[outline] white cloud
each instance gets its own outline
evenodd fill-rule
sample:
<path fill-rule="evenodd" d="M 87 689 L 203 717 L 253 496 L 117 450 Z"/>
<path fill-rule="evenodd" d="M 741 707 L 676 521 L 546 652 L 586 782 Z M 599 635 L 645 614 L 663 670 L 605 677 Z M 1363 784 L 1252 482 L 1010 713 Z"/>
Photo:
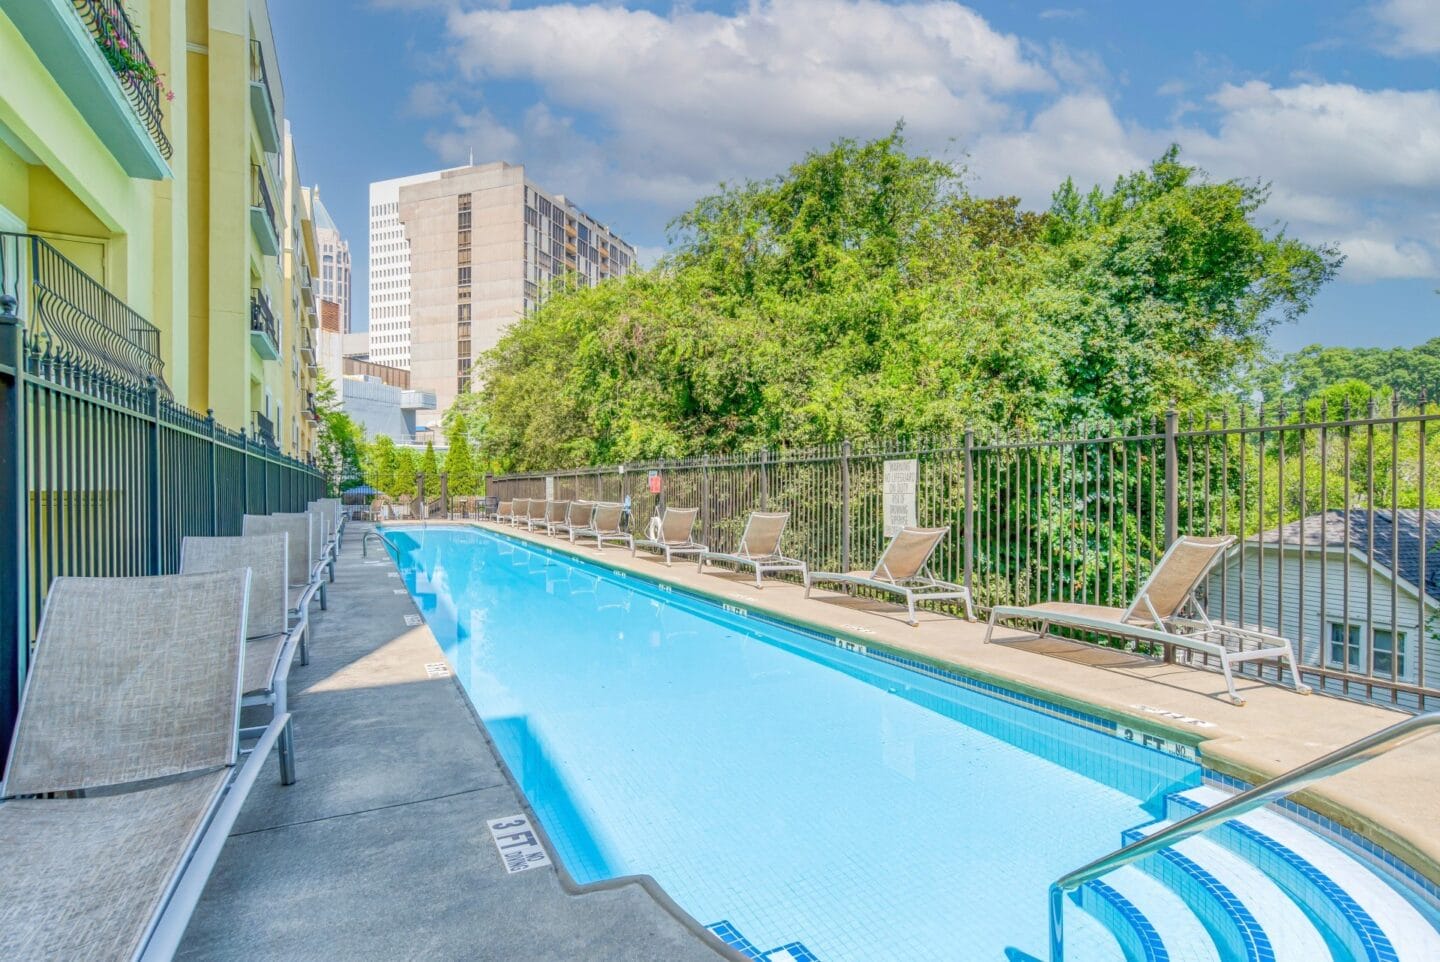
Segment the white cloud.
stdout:
<path fill-rule="evenodd" d="M 1370 9 L 1385 30 L 1383 49 L 1398 56 L 1427 55 L 1440 53 L 1440 9 L 1433 0 L 1383 0 Z"/>
<path fill-rule="evenodd" d="M 1148 127 L 1117 114 L 1105 65 L 1091 52 L 1035 43 L 995 29 L 974 11 L 948 0 L 754 0 L 729 15 L 678 7 L 665 14 L 610 5 L 569 3 L 515 9 L 454 7 L 447 19 L 456 77 L 412 91 L 411 105 L 420 115 L 449 117 L 427 141 L 443 161 L 508 159 L 532 165 L 541 181 L 592 205 L 626 202 L 666 219 L 721 182 L 774 174 L 805 153 L 843 136 L 880 136 L 902 117 L 914 147 L 954 157 L 964 150 L 978 191 L 1017 194 L 1030 206 L 1042 207 L 1066 175 L 1086 187 L 1142 166 L 1173 141 L 1214 176 L 1269 180 L 1273 192 L 1265 211 L 1304 240 L 1337 244 L 1349 258 L 1344 275 L 1351 280 L 1435 276 L 1440 270 L 1440 215 L 1429 214 L 1440 191 L 1440 90 L 1377 90 L 1321 81 L 1274 84 L 1170 81 L 1161 91 L 1186 98 L 1167 122 Z M 520 116 L 502 123 L 476 96 L 494 81 L 535 87 L 534 103 Z M 1394 0 L 1385 9 L 1412 10 L 1405 0 Z"/>

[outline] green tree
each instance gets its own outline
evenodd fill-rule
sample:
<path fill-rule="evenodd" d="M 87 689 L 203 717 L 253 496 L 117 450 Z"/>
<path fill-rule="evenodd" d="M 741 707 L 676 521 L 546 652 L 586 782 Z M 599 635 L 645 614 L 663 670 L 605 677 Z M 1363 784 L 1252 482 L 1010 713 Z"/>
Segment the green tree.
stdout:
<path fill-rule="evenodd" d="M 458 414 L 446 424 L 448 451 L 444 465 L 448 476 L 448 492 L 453 495 L 470 495 L 480 493 L 481 480 L 477 470 L 469 439 L 468 426 L 463 414 Z"/>
<path fill-rule="evenodd" d="M 1412 401 L 1423 395 L 1433 399 L 1440 395 L 1440 336 L 1411 348 L 1356 348 L 1309 346 L 1275 360 L 1268 360 L 1258 364 L 1243 386 L 1269 403 L 1284 403 L 1317 397 L 1327 388 L 1343 382 L 1356 381 L 1363 383 L 1372 391 L 1395 391 L 1404 399 Z"/>
<path fill-rule="evenodd" d="M 365 446 L 363 430 L 339 407 L 337 393 L 333 382 L 322 372 L 317 375 L 314 403 L 319 422 L 316 449 L 316 462 L 326 480 L 327 489 L 334 494 L 359 482 L 363 476 L 362 456 Z"/>
<path fill-rule="evenodd" d="M 393 439 L 385 435 L 379 435 L 366 446 L 363 462 L 363 475 L 366 483 L 377 490 L 389 494 L 396 494 L 397 450 Z"/>
<path fill-rule="evenodd" d="M 1109 420 L 1158 415 L 1175 401 L 1190 409 L 1216 402 L 1260 352 L 1272 326 L 1300 314 L 1340 262 L 1333 249 L 1307 246 L 1261 225 L 1265 191 L 1254 184 L 1212 181 L 1172 150 L 1148 167 L 1086 194 L 1063 183 L 1046 213 L 1025 213 L 1014 198 L 975 197 L 966 190 L 963 169 L 907 151 L 900 129 L 871 143 L 842 140 L 768 180 L 721 186 L 672 223 L 672 253 L 657 268 L 598 285 L 559 290 L 480 359 L 480 390 L 456 402 L 492 470 L 537 469 L 874 437 L 911 438 L 994 428 L 1012 430 L 1084 419 Z"/>
<path fill-rule="evenodd" d="M 416 478 L 419 471 L 419 461 L 413 448 L 406 446 L 396 446 L 394 472 L 391 477 L 391 486 L 386 492 L 397 497 L 403 494 L 407 494 L 413 497 L 417 494 Z"/>
<path fill-rule="evenodd" d="M 424 478 L 424 495 L 427 500 L 433 499 L 439 496 L 440 488 L 439 477 L 440 469 L 438 457 L 434 449 L 433 441 L 427 441 L 426 445 L 420 464 L 420 471 Z"/>

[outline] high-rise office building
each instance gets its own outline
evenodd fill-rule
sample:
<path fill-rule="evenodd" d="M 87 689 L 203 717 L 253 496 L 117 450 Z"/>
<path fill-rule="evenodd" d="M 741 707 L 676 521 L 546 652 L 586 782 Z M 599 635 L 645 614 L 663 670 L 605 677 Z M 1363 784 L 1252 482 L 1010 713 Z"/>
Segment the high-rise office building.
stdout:
<path fill-rule="evenodd" d="M 353 330 L 351 306 L 351 260 L 349 242 L 343 237 L 322 200 L 317 186 L 313 191 L 314 222 L 319 261 L 318 278 L 318 293 L 320 298 L 335 304 L 341 331 L 348 333 Z"/>
<path fill-rule="evenodd" d="M 561 195 L 550 194 L 526 179 L 523 166 L 500 162 L 429 173 L 371 185 L 371 354 L 374 361 L 408 367 L 415 387 L 436 393 L 437 407 L 431 422 L 470 386 L 475 357 L 496 344 L 505 328 L 540 303 L 552 285 L 569 282 L 588 285 L 625 274 L 635 265 L 635 249 Z"/>

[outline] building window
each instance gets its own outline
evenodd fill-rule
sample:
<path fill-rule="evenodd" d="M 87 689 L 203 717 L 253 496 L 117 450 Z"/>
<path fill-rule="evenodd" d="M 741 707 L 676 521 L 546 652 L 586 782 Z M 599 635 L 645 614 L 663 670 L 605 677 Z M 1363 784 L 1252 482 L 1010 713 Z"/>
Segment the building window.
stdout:
<path fill-rule="evenodd" d="M 468 247 L 471 243 L 471 231 L 467 229 L 458 230 L 457 239 L 458 246 L 463 247 Z"/>
<path fill-rule="evenodd" d="M 468 329 L 457 342 L 457 352 L 460 358 L 468 366 L 471 347 L 471 343 L 468 337 Z"/>
<path fill-rule="evenodd" d="M 1329 628 L 1329 659 L 1332 666 L 1343 667 L 1358 670 L 1361 664 L 1360 626 L 1356 624 L 1345 625 L 1338 622 L 1331 622 Z"/>
<path fill-rule="evenodd" d="M 1405 643 L 1406 637 L 1403 632 L 1395 633 L 1388 629 L 1374 628 L 1372 634 L 1373 672 L 1378 675 L 1390 675 L 1403 676 L 1405 672 Z M 1398 653 L 1395 640 L 1398 633 Z"/>
<path fill-rule="evenodd" d="M 471 323 L 468 321 L 462 321 L 457 323 L 457 337 L 467 339 L 470 337 L 471 331 Z"/>
<path fill-rule="evenodd" d="M 472 305 L 468 304 L 461 304 L 457 306 L 457 321 L 469 322 L 472 318 Z"/>
<path fill-rule="evenodd" d="M 457 281 L 459 285 L 467 287 L 471 284 L 471 274 L 472 268 L 469 266 L 462 266 L 458 268 Z"/>

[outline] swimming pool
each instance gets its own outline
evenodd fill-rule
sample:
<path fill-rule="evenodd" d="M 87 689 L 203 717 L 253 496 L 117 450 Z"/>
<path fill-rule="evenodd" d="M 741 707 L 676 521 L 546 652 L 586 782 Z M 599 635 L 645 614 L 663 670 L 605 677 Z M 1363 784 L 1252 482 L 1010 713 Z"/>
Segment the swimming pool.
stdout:
<path fill-rule="evenodd" d="M 520 783 L 570 874 L 580 883 L 646 873 L 702 924 L 728 926 L 762 951 L 789 945 L 794 959 L 1004 959 L 1009 949 L 1043 958 L 1046 944 L 1046 888 L 1060 874 L 1117 847 L 1123 831 L 1156 818 L 1164 795 L 1200 782 L 1196 763 L 837 647 L 794 629 L 737 615 L 705 601 L 474 529 L 391 530 L 403 577 L 510 769 Z M 1078 920 L 1066 934 L 1073 943 L 1110 939 L 1104 928 Z"/>

